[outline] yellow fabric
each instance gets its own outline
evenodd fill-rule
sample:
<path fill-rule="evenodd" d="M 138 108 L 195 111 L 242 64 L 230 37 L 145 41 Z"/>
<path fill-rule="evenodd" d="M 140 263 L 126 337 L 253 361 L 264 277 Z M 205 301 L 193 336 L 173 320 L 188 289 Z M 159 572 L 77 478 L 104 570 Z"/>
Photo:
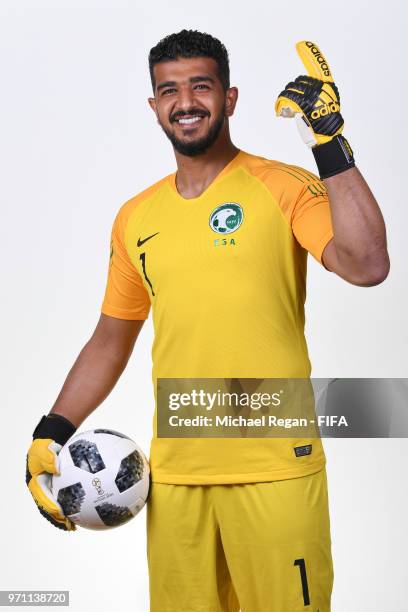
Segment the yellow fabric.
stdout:
<path fill-rule="evenodd" d="M 147 545 L 150 585 L 151 612 L 236 612 L 240 609 L 251 612 L 329 612 L 333 577 L 326 473 L 324 469 L 316 474 L 284 481 L 237 485 L 189 486 L 153 483 L 147 506 Z M 301 570 L 303 560 L 307 586 L 302 589 Z"/>
<path fill-rule="evenodd" d="M 186 200 L 176 191 L 175 172 L 122 205 L 114 222 L 110 266 L 102 312 L 110 316 L 128 319 L 146 319 L 152 307 L 155 336 L 152 351 L 153 367 L 152 376 L 155 393 L 157 378 L 242 378 L 308 377 L 311 370 L 304 333 L 304 311 L 307 250 L 320 262 L 323 249 L 333 235 L 328 198 L 323 184 L 317 176 L 301 168 L 240 151 L 200 196 Z M 264 481 L 297 477 L 319 471 L 324 465 L 325 459 L 320 439 L 191 439 L 157 438 L 157 425 L 155 412 L 150 458 L 152 481 L 179 484 L 217 484 Z M 211 214 L 218 205 L 231 202 L 239 204 L 243 212 L 242 224 L 234 231 L 223 236 L 212 229 L 209 222 Z M 293 447 L 313 443 L 312 454 L 296 458 Z"/>

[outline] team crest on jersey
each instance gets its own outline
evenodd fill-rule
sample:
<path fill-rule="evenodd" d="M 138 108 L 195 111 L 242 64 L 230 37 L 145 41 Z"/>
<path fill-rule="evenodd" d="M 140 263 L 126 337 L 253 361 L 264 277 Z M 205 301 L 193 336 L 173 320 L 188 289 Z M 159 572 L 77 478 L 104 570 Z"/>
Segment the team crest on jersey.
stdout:
<path fill-rule="evenodd" d="M 238 203 L 232 202 L 227 202 L 217 206 L 210 214 L 209 223 L 210 226 L 213 231 L 220 234 L 228 234 L 237 230 L 243 222 L 243 209 Z"/>

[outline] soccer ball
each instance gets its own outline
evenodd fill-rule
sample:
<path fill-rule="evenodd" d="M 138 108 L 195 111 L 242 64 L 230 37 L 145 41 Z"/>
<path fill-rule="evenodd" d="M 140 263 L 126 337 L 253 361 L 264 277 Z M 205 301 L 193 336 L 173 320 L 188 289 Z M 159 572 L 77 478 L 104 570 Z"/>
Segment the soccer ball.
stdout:
<path fill-rule="evenodd" d="M 109 429 L 93 429 L 93 430 L 77 433 L 64 445 L 58 456 L 60 475 L 52 476 L 51 489 L 54 497 L 60 505 L 64 513 L 73 523 L 89 529 L 98 530 L 107 529 L 124 524 L 139 513 L 146 502 L 149 490 L 149 466 L 146 458 L 136 443 L 125 435 Z"/>

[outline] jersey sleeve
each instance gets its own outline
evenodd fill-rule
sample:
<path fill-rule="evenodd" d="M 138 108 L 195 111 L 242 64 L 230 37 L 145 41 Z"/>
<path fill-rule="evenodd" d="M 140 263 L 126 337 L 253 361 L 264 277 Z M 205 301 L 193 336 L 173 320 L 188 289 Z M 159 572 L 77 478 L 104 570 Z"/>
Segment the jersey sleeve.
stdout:
<path fill-rule="evenodd" d="M 151 305 L 148 293 L 137 270 L 130 260 L 124 241 L 124 224 L 121 218 L 121 212 L 120 210 L 114 222 L 111 233 L 110 254 L 108 274 L 106 288 L 101 310 L 104 314 L 121 319 L 132 320 L 140 320 L 147 319 Z"/>
<path fill-rule="evenodd" d="M 321 180 L 316 176 L 308 172 L 302 187 L 296 199 L 292 210 L 291 221 L 292 230 L 294 235 L 303 248 L 310 252 L 319 263 L 322 263 L 322 254 L 324 249 L 327 244 L 334 236 L 328 195 L 325 187 Z"/>

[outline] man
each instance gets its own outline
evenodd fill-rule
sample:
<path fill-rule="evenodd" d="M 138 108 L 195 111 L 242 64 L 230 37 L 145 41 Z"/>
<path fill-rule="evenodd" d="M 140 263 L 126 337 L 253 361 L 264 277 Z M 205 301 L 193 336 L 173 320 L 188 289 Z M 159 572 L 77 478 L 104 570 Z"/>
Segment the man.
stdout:
<path fill-rule="evenodd" d="M 110 267 L 101 317 L 93 335 L 77 359 L 49 415 L 37 425 L 27 461 L 27 483 L 42 513 L 55 525 L 71 531 L 74 527 L 51 497 L 44 479 L 56 470 L 56 455 L 65 441 L 110 392 L 124 369 L 140 330 L 152 307 L 155 336 L 152 350 L 154 391 L 159 378 L 309 378 L 310 365 L 303 331 L 307 250 L 330 271 L 358 286 L 372 286 L 385 280 L 389 267 L 384 224 L 379 207 L 355 164 L 349 144 L 341 135 L 342 125 L 337 88 L 306 76 L 288 85 L 279 98 L 276 110 L 303 111 L 309 133 L 315 136 L 313 151 L 322 179 L 304 169 L 240 151 L 231 141 L 228 124 L 237 103 L 238 89 L 230 86 L 228 54 L 223 44 L 208 34 L 185 30 L 162 39 L 150 52 L 149 61 L 154 96 L 148 102 L 174 150 L 178 169 L 124 204 L 118 212 L 112 230 Z M 333 577 L 324 452 L 320 440 L 257 438 L 159 438 L 156 413 L 150 459 L 152 481 L 147 516 L 151 610 L 155 612 L 206 612 L 225 611 L 264 612 L 329 611 Z M 268 108 L 254 96 L 254 109 L 267 117 Z M 323 120 L 319 99 L 330 111 L 329 122 Z M 317 108 L 321 117 L 310 117 Z"/>

